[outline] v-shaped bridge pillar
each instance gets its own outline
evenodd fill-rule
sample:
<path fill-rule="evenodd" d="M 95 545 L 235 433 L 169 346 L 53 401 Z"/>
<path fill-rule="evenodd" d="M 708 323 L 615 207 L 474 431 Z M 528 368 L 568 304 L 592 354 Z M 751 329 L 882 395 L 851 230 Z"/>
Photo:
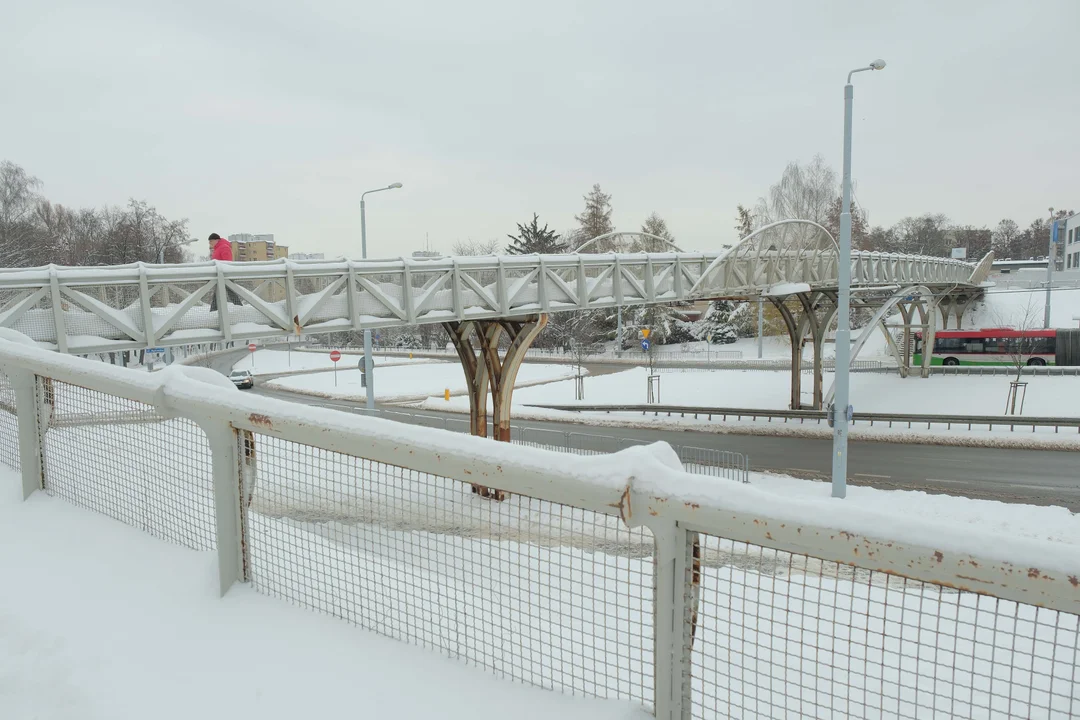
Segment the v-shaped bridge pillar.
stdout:
<path fill-rule="evenodd" d="M 529 347 L 539 332 L 546 326 L 548 317 L 545 313 L 517 319 L 503 319 L 451 322 L 443 323 L 463 367 L 470 400 L 470 428 L 473 436 L 488 437 L 487 403 L 490 392 L 492 412 L 492 437 L 496 440 L 509 442 L 511 438 L 510 420 L 512 395 L 517 373 Z M 473 483 L 472 492 L 501 501 L 506 498 L 503 491 Z M 499 345 L 504 334 L 509 342 L 504 353 L 500 354 Z"/>
<path fill-rule="evenodd" d="M 837 310 L 837 300 L 834 292 L 813 292 L 780 297 L 769 298 L 779 312 L 788 332 L 791 343 L 791 409 L 802 409 L 801 380 L 804 347 L 807 341 L 811 342 L 813 350 L 813 384 L 812 409 L 823 409 L 823 377 L 824 373 L 823 348 L 827 330 L 835 318 Z M 800 302 L 797 309 L 789 308 L 785 303 L 792 296 Z"/>

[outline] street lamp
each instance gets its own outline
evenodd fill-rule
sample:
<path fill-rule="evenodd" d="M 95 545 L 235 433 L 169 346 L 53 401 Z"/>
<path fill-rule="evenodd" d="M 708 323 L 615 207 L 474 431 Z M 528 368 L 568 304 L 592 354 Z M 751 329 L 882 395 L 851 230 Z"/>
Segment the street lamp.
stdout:
<path fill-rule="evenodd" d="M 363 338 L 364 346 L 364 373 L 366 388 L 366 407 L 370 410 L 374 410 L 373 373 L 372 342 L 370 329 L 365 329 Z M 362 245 L 362 259 L 367 259 L 366 228 L 366 214 L 364 197 L 368 194 L 394 189 L 402 189 L 402 183 L 396 182 L 389 185 L 362 193 L 360 202 Z"/>
<path fill-rule="evenodd" d="M 158 255 L 158 264 L 164 264 L 164 253 L 165 249 L 163 245 L 159 250 Z M 176 244 L 179 246 L 184 246 L 189 245 L 193 243 L 198 242 L 198 238 L 193 238 Z"/>
<path fill-rule="evenodd" d="M 851 165 L 853 88 L 850 77 L 857 72 L 883 69 L 886 61 L 878 59 L 865 66 L 849 72 L 844 90 L 844 100 L 845 104 L 842 197 L 842 211 L 840 217 L 837 330 L 836 336 L 835 387 L 834 402 L 829 412 L 833 426 L 832 497 L 844 498 L 846 494 L 848 430 L 851 413 L 849 398 L 850 330 L 851 233 Z"/>

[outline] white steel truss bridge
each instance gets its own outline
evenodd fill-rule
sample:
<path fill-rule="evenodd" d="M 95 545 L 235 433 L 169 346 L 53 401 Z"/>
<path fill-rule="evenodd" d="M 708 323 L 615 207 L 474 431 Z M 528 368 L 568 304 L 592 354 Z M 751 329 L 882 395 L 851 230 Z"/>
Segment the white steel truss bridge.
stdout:
<path fill-rule="evenodd" d="M 375 260 L 291 261 L 68 267 L 0 270 L 0 327 L 12 329 L 63 353 L 80 354 L 279 337 L 420 324 L 441 323 L 457 346 L 478 394 L 490 383 L 494 394 L 502 372 L 516 372 L 515 352 L 507 353 L 506 368 L 496 368 L 498 352 L 485 355 L 484 346 L 497 347 L 501 334 L 510 336 L 513 351 L 525 349 L 543 326 L 548 313 L 721 298 L 746 299 L 765 297 L 781 308 L 796 351 L 812 340 L 818 361 L 826 327 L 834 320 L 838 262 L 837 243 L 823 227 L 809 221 L 789 220 L 763 227 L 724 252 L 581 252 L 572 254 Z M 913 287 L 923 327 L 932 333 L 934 306 L 948 318 L 941 299 L 976 296 L 989 271 L 992 256 L 974 264 L 945 258 L 857 252 L 852 257 L 852 290 L 876 303 L 912 301 Z M 658 239 L 634 233 L 616 233 L 587 243 L 591 250 L 656 248 Z M 793 405 L 799 406 L 798 374 L 793 372 Z M 813 405 L 821 405 L 820 375 L 818 371 Z"/>

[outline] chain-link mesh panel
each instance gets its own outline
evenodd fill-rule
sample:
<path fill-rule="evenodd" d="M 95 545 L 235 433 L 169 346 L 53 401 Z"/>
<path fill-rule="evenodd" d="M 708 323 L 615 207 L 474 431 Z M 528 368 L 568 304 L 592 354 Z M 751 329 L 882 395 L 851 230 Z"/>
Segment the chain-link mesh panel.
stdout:
<path fill-rule="evenodd" d="M 202 430 L 188 419 L 163 419 L 151 406 L 45 378 L 38 378 L 38 399 L 41 422 L 45 490 L 76 505 L 105 514 L 168 541 L 196 549 L 209 549 L 215 546 L 214 507 L 210 449 Z"/>
<path fill-rule="evenodd" d="M 0 372 L 0 462 L 17 472 L 21 468 L 16 399 L 15 390 L 6 374 Z"/>
<path fill-rule="evenodd" d="M 244 452 L 254 470 L 245 493 L 250 503 L 246 517 L 250 579 L 257 589 L 397 639 L 415 643 L 519 681 L 571 693 L 652 702 L 653 632 L 653 541 L 647 529 L 628 529 L 616 518 L 520 495 L 498 503 L 471 493 L 468 484 L 262 435 L 254 435 L 255 450 Z"/>
<path fill-rule="evenodd" d="M 693 718 L 958 718 L 1071 718 L 1080 715 L 1080 653 L 1078 616 L 800 555 L 702 534 L 700 538 L 701 579 L 691 655 L 691 705 Z"/>

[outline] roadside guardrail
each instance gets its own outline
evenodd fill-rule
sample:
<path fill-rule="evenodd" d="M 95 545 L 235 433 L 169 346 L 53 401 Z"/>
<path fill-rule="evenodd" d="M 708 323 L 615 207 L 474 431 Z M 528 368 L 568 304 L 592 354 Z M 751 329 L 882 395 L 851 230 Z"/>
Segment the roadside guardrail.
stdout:
<path fill-rule="evenodd" d="M 819 424 L 828 422 L 827 412 L 823 410 L 781 410 L 687 406 L 655 404 L 613 404 L 599 405 L 577 404 L 532 404 L 527 407 L 566 411 L 587 412 L 639 412 L 645 414 L 701 418 L 711 420 L 715 417 L 723 420 L 734 419 L 739 420 L 743 419 L 807 423 L 812 422 Z M 950 430 L 953 425 L 966 426 L 968 430 L 979 429 L 985 426 L 989 429 L 1008 427 L 1012 432 L 1018 427 L 1024 428 L 1053 427 L 1057 433 L 1063 428 L 1080 432 L 1080 417 L 1072 418 L 1009 415 L 997 416 L 974 416 L 862 412 L 854 412 L 851 424 L 866 423 L 872 426 L 876 424 L 886 424 L 890 427 L 906 425 L 909 429 L 925 423 L 928 429 L 935 425 L 945 425 Z"/>

